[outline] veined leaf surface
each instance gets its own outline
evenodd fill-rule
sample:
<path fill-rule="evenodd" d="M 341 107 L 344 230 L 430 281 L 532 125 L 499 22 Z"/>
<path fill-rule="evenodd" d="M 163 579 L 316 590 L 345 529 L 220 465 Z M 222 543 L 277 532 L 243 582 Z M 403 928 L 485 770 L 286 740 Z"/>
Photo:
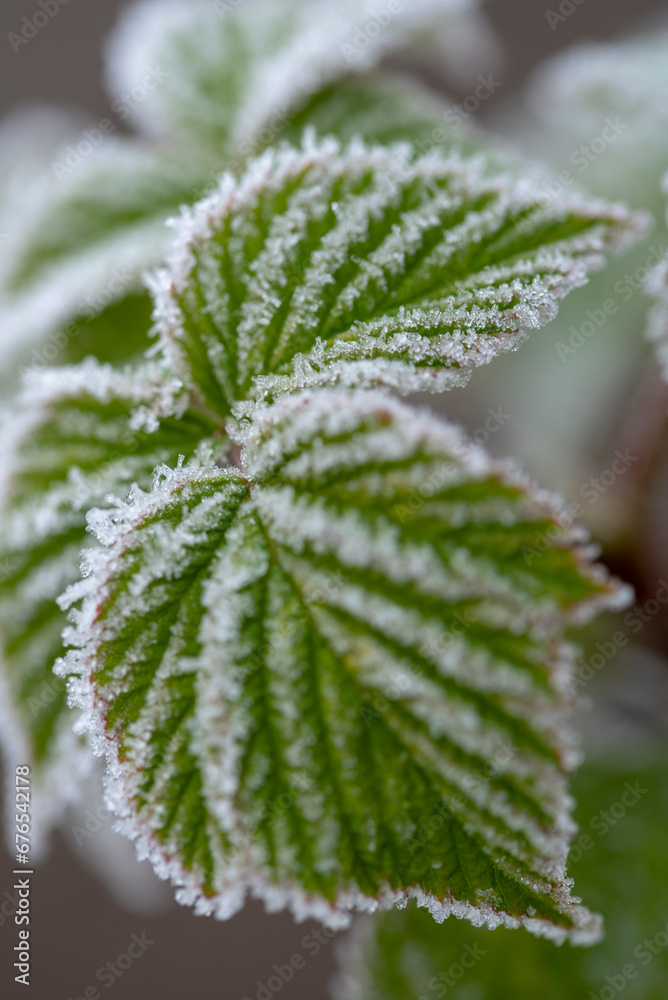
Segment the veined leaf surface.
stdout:
<path fill-rule="evenodd" d="M 217 191 L 183 214 L 168 266 L 152 280 L 165 358 L 214 410 L 225 417 L 241 401 L 317 385 L 386 386 L 402 391 L 439 390 L 464 383 L 473 369 L 503 351 L 517 349 L 527 332 L 555 318 L 560 298 L 586 281 L 587 271 L 603 264 L 602 251 L 631 239 L 644 220 L 619 207 L 578 197 L 546 202 L 543 191 L 505 171 L 490 175 L 484 157 L 442 156 L 439 149 L 417 158 L 409 145 L 368 148 L 358 141 L 343 148 L 333 138 L 317 143 L 307 137 L 303 149 L 270 150 L 250 163 L 241 180 L 225 174 Z"/>
<path fill-rule="evenodd" d="M 562 640 L 566 626 L 620 600 L 620 593 L 591 562 L 578 534 L 557 529 L 558 508 L 510 467 L 495 464 L 448 425 L 380 394 L 321 391 L 285 397 L 233 433 L 243 448 L 239 468 L 203 464 L 161 469 L 151 492 L 134 491 L 128 503 L 89 515 L 102 546 L 85 556 L 85 577 L 62 601 L 74 605 L 70 652 L 59 672 L 71 674 L 70 698 L 84 710 L 79 728 L 90 732 L 96 752 L 108 754 L 112 799 L 128 833 L 198 911 L 225 917 L 238 910 L 247 895 L 343 927 L 352 909 L 372 910 L 415 897 L 440 920 L 453 913 L 490 926 L 500 924 L 582 942 L 597 938 L 599 922 L 571 897 L 564 866 L 572 829 L 565 777 L 578 759 L 567 725 L 573 648 Z"/>
<path fill-rule="evenodd" d="M 662 945 L 666 935 L 665 886 L 668 874 L 664 832 L 668 820 L 667 771 L 664 746 L 651 747 L 646 726 L 637 725 L 636 735 L 641 744 L 650 743 L 629 760 L 626 745 L 587 762 L 573 780 L 572 789 L 578 803 L 576 816 L 580 829 L 568 862 L 581 892 L 604 913 L 606 938 L 593 949 L 556 948 L 549 942 L 500 928 L 493 932 L 457 921 L 440 928 L 411 905 L 403 911 L 360 920 L 344 943 L 336 986 L 330 994 L 335 1000 L 404 1000 L 456 998 L 534 1000 L 542 995 L 552 1000 L 569 1000 L 608 996 L 617 986 L 635 1000 L 663 1000 L 668 972 L 668 953 Z M 623 877 L 610 877 L 613 871 L 623 871 Z"/>
<path fill-rule="evenodd" d="M 153 467 L 163 461 L 176 462 L 181 454 L 190 454 L 211 431 L 211 424 L 195 414 L 165 415 L 158 428 L 152 416 L 148 425 L 131 421 L 131 414 L 143 406 L 171 408 L 170 383 L 159 384 L 147 374 L 124 374 L 88 361 L 78 368 L 64 368 L 32 376 L 2 436 L 6 449 L 0 490 L 1 509 L 0 556 L 0 649 L 3 691 L 3 741 L 11 766 L 28 763 L 33 769 L 35 837 L 45 837 L 50 813 L 77 791 L 80 760 L 71 730 L 74 719 L 66 704 L 65 683 L 51 672 L 55 661 L 64 652 L 61 635 L 66 619 L 55 602 L 64 587 L 78 579 L 80 553 L 91 537 L 86 533 L 86 511 L 90 506 L 104 504 L 108 493 L 125 493 L 134 481 L 150 486 Z"/>

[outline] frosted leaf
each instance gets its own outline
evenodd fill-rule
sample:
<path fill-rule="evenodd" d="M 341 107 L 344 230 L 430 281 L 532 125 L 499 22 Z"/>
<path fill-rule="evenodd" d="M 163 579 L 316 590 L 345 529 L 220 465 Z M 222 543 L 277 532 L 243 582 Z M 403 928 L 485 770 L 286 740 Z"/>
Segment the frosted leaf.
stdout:
<path fill-rule="evenodd" d="M 43 840 L 50 822 L 67 799 L 75 796 L 89 753 L 83 759 L 72 734 L 72 714 L 67 710 L 64 682 L 52 674 L 53 663 L 63 651 L 61 632 L 66 620 L 55 602 L 63 588 L 78 579 L 80 552 L 90 539 L 86 532 L 86 509 L 104 503 L 109 493 L 124 493 L 136 480 L 149 488 L 155 464 L 190 454 L 211 431 L 210 423 L 184 410 L 178 399 L 179 384 L 148 373 L 129 375 L 89 361 L 78 368 L 63 368 L 32 376 L 1 431 L 4 448 L 0 480 L 0 672 L 2 715 L 0 730 L 9 767 L 29 763 L 33 769 L 35 835 Z M 156 409 L 165 416 L 158 431 L 153 413 Z"/>
<path fill-rule="evenodd" d="M 599 922 L 572 898 L 564 864 L 573 827 L 565 778 L 579 758 L 568 724 L 573 647 L 563 640 L 564 628 L 623 600 L 577 532 L 558 528 L 561 508 L 509 465 L 496 464 L 447 424 L 378 393 L 319 391 L 285 397 L 230 433 L 241 447 L 240 467 L 160 468 L 152 489 L 89 519 L 104 546 L 84 557 L 84 580 L 65 595 L 63 605 L 73 605 L 69 652 L 58 672 L 70 675 L 69 700 L 84 710 L 78 728 L 89 733 L 95 752 L 108 756 L 108 795 L 139 852 L 178 887 L 177 898 L 203 912 L 229 918 L 249 896 L 262 898 L 271 911 L 289 906 L 300 920 L 312 916 L 334 927 L 346 926 L 352 909 L 374 911 L 415 896 L 440 921 L 451 913 L 487 925 L 525 926 L 534 933 L 584 942 L 597 938 Z"/>
<path fill-rule="evenodd" d="M 404 392 L 442 389 L 465 383 L 473 368 L 489 361 L 500 352 L 517 348 L 528 329 L 539 327 L 556 316 L 559 300 L 586 280 L 587 271 L 603 264 L 602 251 L 634 238 L 643 221 L 620 207 L 576 197 L 546 202 L 539 188 L 506 172 L 489 174 L 483 157 L 441 156 L 437 150 L 417 158 L 410 146 L 367 147 L 358 140 L 343 148 L 332 138 L 317 142 L 307 134 L 302 151 L 283 146 L 254 160 L 239 180 L 224 174 L 217 191 L 183 214 L 167 268 L 152 279 L 164 355 L 221 415 L 229 413 L 236 401 L 317 385 L 388 386 Z"/>
<path fill-rule="evenodd" d="M 665 169 L 665 142 L 663 138 L 668 119 L 668 23 L 663 17 L 653 31 L 616 41 L 579 44 L 541 65 L 527 85 L 525 106 L 516 116 L 516 129 L 525 147 L 539 157 L 568 170 L 571 176 L 602 196 L 627 199 L 634 207 L 657 208 L 657 179 Z"/>
<path fill-rule="evenodd" d="M 387 144 L 399 141 L 411 142 L 420 150 L 439 149 L 445 153 L 454 148 L 468 152 L 484 152 L 491 161 L 495 156 L 494 139 L 488 135 L 478 135 L 472 128 L 454 127 L 446 117 L 452 106 L 446 100 L 409 77 L 396 72 L 376 73 L 365 76 L 346 78 L 319 92 L 301 108 L 293 113 L 279 138 L 299 146 L 306 127 L 313 127 L 319 136 L 332 135 L 345 143 L 362 136 L 367 143 Z"/>
<path fill-rule="evenodd" d="M 537 113 L 558 127 L 565 113 L 571 116 L 570 128 L 576 126 L 592 136 L 605 121 L 606 116 L 618 116 L 621 121 L 633 125 L 632 130 L 624 129 L 620 145 L 626 145 L 639 139 L 641 135 L 647 139 L 659 120 L 667 121 L 666 94 L 668 90 L 668 66 L 666 62 L 668 47 L 668 32 L 665 20 L 655 30 L 619 41 L 580 44 L 559 55 L 542 66 L 535 74 L 532 101 Z"/>
<path fill-rule="evenodd" d="M 489 39 L 476 12 L 477 0 L 404 0 L 396 11 L 380 10 L 375 0 L 213 0 L 150 0 L 132 7 L 124 16 L 109 47 L 108 87 L 114 95 L 128 90 L 149 67 L 160 66 L 165 77 L 132 112 L 136 125 L 150 134 L 185 134 L 206 144 L 238 148 L 247 154 L 275 139 L 290 120 L 290 116 L 322 89 L 351 75 L 369 72 L 385 57 L 418 41 L 433 44 L 435 38 L 442 40 L 448 60 L 469 64 L 481 49 L 489 54 Z"/>
<path fill-rule="evenodd" d="M 646 291 L 656 299 L 649 315 L 648 332 L 649 339 L 657 344 L 657 356 L 661 364 L 665 377 L 668 378 L 668 253 L 663 260 L 652 272 L 647 279 Z M 663 186 L 663 192 L 668 195 L 668 174 L 664 177 Z"/>
<path fill-rule="evenodd" d="M 182 203 L 194 200 L 210 183 L 211 165 L 203 160 L 185 159 L 182 155 L 107 137 L 104 143 L 77 164 L 76 153 L 59 152 L 52 162 L 61 164 L 61 174 L 45 166 L 39 178 L 33 176 L 22 188 L 17 178 L 12 199 L 0 222 L 4 235 L 0 260 L 0 359 L 17 353 L 75 318 L 81 325 L 113 303 L 144 292 L 141 276 L 145 269 L 159 264 L 169 235 L 165 227 L 166 217 L 177 212 Z M 148 325 L 128 338 L 126 357 L 147 345 Z M 51 337 L 60 361 L 69 336 L 63 332 Z M 124 336 L 121 329 L 113 339 L 116 354 Z M 47 352 L 41 364 L 55 359 Z M 97 348 L 100 338 L 88 346 Z"/>
<path fill-rule="evenodd" d="M 408 1000 L 450 998 L 450 989 L 457 1000 L 535 1000 L 542 996 L 555 1000 L 581 1000 L 612 996 L 606 986 L 618 982 L 624 955 L 633 953 L 629 947 L 629 926 L 635 930 L 631 941 L 653 940 L 653 929 L 665 927 L 665 885 L 668 878 L 668 857 L 665 850 L 665 831 L 668 820 L 668 798 L 664 795 L 668 774 L 665 749 L 660 740 L 648 740 L 644 730 L 644 750 L 629 760 L 628 741 L 618 741 L 618 747 L 588 761 L 571 784 L 583 833 L 574 846 L 570 862 L 577 875 L 578 889 L 602 907 L 607 935 L 594 949 L 557 948 L 549 941 L 499 928 L 491 931 L 457 920 L 440 927 L 412 904 L 401 911 L 358 919 L 350 934 L 336 942 L 339 957 L 337 979 L 328 995 L 333 1000 Z M 651 970 L 644 968 L 645 978 L 635 991 L 638 1000 L 660 1000 L 668 974 L 668 953 L 657 948 Z M 609 823 L 611 805 L 616 812 L 620 797 L 633 804 L 621 822 Z M 611 877 L 611 872 L 623 865 L 623 878 Z"/>
<path fill-rule="evenodd" d="M 39 363 L 69 363 L 91 353 L 106 361 L 126 360 L 146 348 L 150 325 L 141 274 L 161 260 L 167 218 L 202 195 L 224 168 L 239 170 L 249 156 L 299 127 L 310 117 L 348 136 L 354 126 L 366 129 L 371 137 L 431 135 L 442 122 L 443 111 L 423 87 L 368 81 L 359 75 L 342 83 L 341 101 L 329 91 L 317 95 L 318 106 L 288 107 L 251 139 L 217 127 L 220 108 L 239 116 L 257 82 L 238 47 L 237 26 L 243 22 L 250 46 L 271 42 L 274 59 L 293 61 L 294 33 L 277 30 L 280 23 L 304 25 L 306 45 L 314 32 L 319 35 L 311 3 L 255 5 L 252 15 L 220 19 L 211 3 L 170 5 L 161 2 L 149 11 L 144 5 L 132 13 L 116 44 L 125 53 L 122 80 L 112 86 L 111 111 L 124 120 L 134 104 L 159 132 L 161 96 L 176 107 L 190 95 L 194 75 L 230 71 L 235 82 L 220 94 L 199 94 L 188 114 L 203 112 L 204 143 L 172 135 L 159 144 L 119 139 L 86 122 L 43 113 L 22 116 L 0 135 L 0 231 L 3 235 L 3 254 L 0 260 L 0 358 L 23 353 Z M 469 0 L 420 0 L 404 8 L 374 48 L 396 45 L 405 28 L 409 39 L 423 26 L 442 16 L 446 25 L 469 23 Z M 133 63 L 137 45 L 160 48 L 175 17 L 197 31 L 181 40 L 193 57 Z M 235 57 L 221 64 L 217 56 L 207 64 L 220 33 Z M 44 137 L 26 149 L 25 132 L 32 122 Z M 12 189 L 3 193 L 5 160 L 12 164 Z M 346 22 L 337 4 L 326 8 L 338 25 Z M 353 27 L 365 11 L 355 4 Z M 344 56 L 336 44 L 334 65 Z M 112 335 L 114 326 L 125 331 L 122 337 Z M 142 32 L 133 38 L 135 18 Z M 213 24 L 200 32 L 202 20 Z M 339 81 L 341 71 L 326 78 Z M 296 78 L 291 64 L 290 81 Z"/>

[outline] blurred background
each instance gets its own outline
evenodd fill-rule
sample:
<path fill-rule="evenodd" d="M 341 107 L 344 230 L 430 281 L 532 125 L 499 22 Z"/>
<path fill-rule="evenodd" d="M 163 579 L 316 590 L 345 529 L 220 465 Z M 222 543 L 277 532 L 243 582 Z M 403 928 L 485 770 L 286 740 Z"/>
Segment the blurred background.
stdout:
<path fill-rule="evenodd" d="M 599 90 L 583 98 L 576 86 L 583 60 L 531 77 L 540 62 L 580 44 L 624 38 L 635 32 L 653 32 L 667 5 L 656 0 L 580 0 L 580 4 L 523 0 L 489 0 L 484 9 L 501 44 L 502 60 L 489 67 L 499 85 L 475 114 L 475 125 L 490 130 L 560 170 L 582 143 L 595 138 L 607 116 L 638 124 L 633 144 L 626 135 L 580 178 L 600 195 L 624 198 L 655 213 L 658 225 L 643 246 L 569 298 L 560 317 L 521 350 L 475 375 L 470 387 L 431 403 L 475 432 L 485 427 L 489 409 L 506 415 L 484 443 L 495 455 L 516 454 L 540 482 L 579 504 L 611 567 L 634 585 L 639 606 L 654 601 L 631 648 L 616 649 L 603 668 L 593 667 L 587 692 L 596 707 L 581 723 L 593 761 L 623 753 L 627 777 L 643 773 L 648 759 L 664 754 L 668 701 L 665 653 L 668 649 L 667 609 L 656 598 L 668 576 L 668 453 L 665 422 L 668 397 L 643 336 L 647 301 L 632 275 L 667 247 L 658 180 L 668 167 L 668 131 L 660 119 L 668 103 L 668 46 L 662 51 L 666 83 L 628 104 L 628 90 Z M 287 915 L 268 916 L 254 903 L 226 924 L 198 917 L 171 901 L 171 893 L 146 870 L 126 863 L 133 850 L 115 833 L 103 804 L 90 797 L 83 813 L 71 815 L 33 881 L 33 997 L 43 1000 L 89 997 L 98 968 L 126 952 L 133 934 L 151 943 L 127 972 L 109 984 L 118 1000 L 197 997 L 235 1000 L 271 1000 L 262 985 L 297 952 L 305 956 L 305 966 L 279 990 L 282 1000 L 324 999 L 334 969 L 337 941 L 309 939 L 315 924 L 296 925 Z M 117 0 L 94 3 L 70 0 L 42 32 L 15 53 L 7 39 L 37 7 L 33 0 L 13 0 L 0 6 L 0 120 L 29 103 L 62 105 L 95 122 L 110 112 L 102 81 L 102 44 L 124 4 Z M 0 854 L 0 993 L 13 996 L 13 911 L 12 860 Z M 619 298 L 624 308 L 594 335 L 577 333 L 606 300 Z M 655 786 L 663 804 L 634 819 L 636 825 L 656 824 L 658 838 L 668 810 L 664 785 L 658 777 Z M 587 658 L 620 627 L 619 621 L 603 621 L 588 639 Z M 619 450 L 634 457 L 627 474 L 608 486 L 605 475 Z M 642 52 L 619 67 L 635 83 L 650 66 Z M 461 1000 L 484 1000 L 489 995 L 471 983 L 454 994 Z M 429 83 L 442 89 L 439 66 L 431 63 L 418 70 Z M 470 81 L 448 86 L 453 102 L 466 98 Z M 588 99 L 601 105 L 588 123 L 581 107 Z M 598 782 L 585 768 L 581 794 Z M 633 295 L 614 289 L 631 274 Z M 655 997 L 632 986 L 627 997 Z M 658 105 L 643 119 L 643 100 Z M 550 20 L 547 12 L 571 11 Z M 119 899 L 133 901 L 131 911 Z"/>

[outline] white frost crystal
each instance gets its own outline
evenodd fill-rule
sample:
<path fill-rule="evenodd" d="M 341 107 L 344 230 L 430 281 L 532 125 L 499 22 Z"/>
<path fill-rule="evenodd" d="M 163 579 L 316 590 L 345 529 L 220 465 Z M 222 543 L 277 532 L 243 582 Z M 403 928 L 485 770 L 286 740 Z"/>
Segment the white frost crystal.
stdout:
<path fill-rule="evenodd" d="M 137 479 L 149 487 L 155 462 L 176 461 L 190 444 L 178 380 L 155 368 L 123 373 L 90 360 L 78 366 L 29 373 L 22 393 L 2 425 L 3 461 L 0 473 L 0 664 L 2 685 L 0 739 L 10 766 L 26 762 L 32 769 L 34 852 L 42 851 L 51 825 L 58 820 L 65 804 L 79 795 L 81 777 L 91 762 L 85 743 L 72 735 L 72 715 L 67 709 L 63 683 L 50 672 L 54 662 L 62 652 L 62 621 L 55 602 L 62 589 L 79 578 L 79 555 L 90 536 L 86 535 L 86 511 L 91 505 L 104 503 L 107 494 L 123 492 Z M 163 422 L 159 430 L 155 414 L 159 413 Z M 200 435 L 205 428 L 196 423 Z"/>
<path fill-rule="evenodd" d="M 583 944 L 596 940 L 601 924 L 573 897 L 564 866 L 573 829 L 566 778 L 580 757 L 570 726 L 574 649 L 565 631 L 627 597 L 599 566 L 581 531 L 563 529 L 563 507 L 509 464 L 494 463 L 453 427 L 395 400 L 381 390 L 440 390 L 465 383 L 472 371 L 555 317 L 560 300 L 603 263 L 603 253 L 635 240 L 645 221 L 620 206 L 575 195 L 546 200 L 541 186 L 462 144 L 418 155 L 406 141 L 386 147 L 300 132 L 314 106 L 328 123 L 357 105 L 368 122 L 392 105 L 391 91 L 374 75 L 357 91 L 358 77 L 403 47 L 427 46 L 446 29 L 451 50 L 478 5 L 472 0 L 407 0 L 363 45 L 359 39 L 378 12 L 371 0 L 189 3 L 142 3 L 126 17 L 111 51 L 113 90 L 131 89 L 149 65 L 156 85 L 137 106 L 136 122 L 152 137 L 106 144 L 70 177 L 33 184 L 30 196 L 16 201 L 0 276 L 0 318 L 9 351 L 82 314 L 119 336 L 146 321 L 147 293 L 135 293 L 140 268 L 157 260 L 165 215 L 216 176 L 216 189 L 174 220 L 174 240 L 164 265 L 149 277 L 157 339 L 150 363 L 120 371 L 96 361 L 31 375 L 4 433 L 8 452 L 0 476 L 0 650 L 3 662 L 3 739 L 33 764 L 41 801 L 57 812 L 63 797 L 42 795 L 57 763 L 78 760 L 84 734 L 107 763 L 107 799 L 138 850 L 196 911 L 229 918 L 249 896 L 339 929 L 353 912 L 386 909 L 414 898 L 440 922 L 451 914 L 485 926 L 525 927 L 536 934 Z M 106 290 L 130 314 L 126 324 L 84 298 Z M 295 117 L 301 145 L 280 144 L 252 160 L 254 149 L 272 144 Z M 387 125 L 401 136 L 415 93 Z M 71 734 L 64 679 L 70 706 L 82 710 Z M 81 553 L 89 531 L 98 545 Z"/>
<path fill-rule="evenodd" d="M 108 796 L 139 853 L 179 887 L 178 898 L 201 912 L 228 918 L 250 895 L 263 899 L 270 911 L 289 906 L 299 918 L 314 917 L 334 927 L 347 926 L 350 910 L 374 911 L 414 897 L 440 921 L 451 913 L 488 926 L 525 926 L 534 933 L 584 943 L 596 939 L 600 923 L 572 899 L 564 865 L 573 828 L 565 777 L 578 758 L 567 723 L 573 648 L 561 640 L 563 627 L 625 597 L 591 561 L 579 533 L 557 530 L 559 507 L 510 466 L 493 463 L 454 428 L 379 393 L 316 391 L 287 396 L 230 431 L 241 448 L 240 468 L 193 464 L 158 468 L 150 493 L 135 488 L 127 501 L 88 516 L 102 546 L 84 555 L 84 579 L 62 598 L 72 610 L 71 650 L 57 671 L 70 677 L 70 701 L 83 710 L 78 728 L 108 760 Z M 538 556 L 537 539 L 552 538 L 548 552 Z"/>
<path fill-rule="evenodd" d="M 108 85 L 113 94 L 130 90 L 150 65 L 164 69 L 164 79 L 132 112 L 137 126 L 151 134 L 189 134 L 206 143 L 222 138 L 237 150 L 266 144 L 261 135 L 267 131 L 277 138 L 292 114 L 313 96 L 340 79 L 374 69 L 383 58 L 416 43 L 431 44 L 440 38 L 447 60 L 458 66 L 490 53 L 490 35 L 478 13 L 478 0 L 404 0 L 396 10 L 380 10 L 376 0 L 245 0 L 239 3 L 222 0 L 150 0 L 129 8 L 109 46 Z"/>
<path fill-rule="evenodd" d="M 110 48 L 109 113 L 103 123 L 28 113 L 0 131 L 0 347 L 0 360 L 36 347 L 42 361 L 65 363 L 70 333 L 62 328 L 74 322 L 76 335 L 107 307 L 142 292 L 141 273 L 160 262 L 166 237 L 165 220 L 209 189 L 223 169 L 239 169 L 248 157 L 279 138 L 308 100 L 336 81 L 361 78 L 385 56 L 417 41 L 443 37 L 447 63 L 467 62 L 488 38 L 474 0 L 405 0 L 378 32 L 377 6 L 369 0 L 262 0 L 239 3 L 160 0 L 133 7 L 126 13 Z M 145 134 L 140 138 L 118 138 L 117 127 L 132 116 Z M 24 132 L 37 126 L 48 139 L 27 147 Z M 393 115 L 389 95 L 383 105 L 385 117 Z M 362 106 L 371 99 L 369 91 L 357 99 Z M 368 19 L 374 22 L 368 34 L 364 33 Z"/>
<path fill-rule="evenodd" d="M 271 149 L 252 162 L 240 180 L 224 174 L 216 191 L 181 216 L 168 266 L 152 278 L 164 355 L 189 385 L 196 386 L 212 407 L 225 416 L 236 401 L 319 385 L 386 386 L 405 392 L 442 389 L 465 383 L 473 369 L 501 352 L 516 349 L 529 331 L 555 317 L 560 300 L 603 264 L 602 251 L 631 243 L 644 228 L 644 219 L 617 206 L 575 195 L 546 203 L 541 189 L 505 173 L 487 176 L 483 157 L 442 156 L 438 151 L 417 157 L 410 146 L 368 147 L 358 140 L 342 148 L 334 138 L 320 141 L 307 134 L 303 149 Z"/>

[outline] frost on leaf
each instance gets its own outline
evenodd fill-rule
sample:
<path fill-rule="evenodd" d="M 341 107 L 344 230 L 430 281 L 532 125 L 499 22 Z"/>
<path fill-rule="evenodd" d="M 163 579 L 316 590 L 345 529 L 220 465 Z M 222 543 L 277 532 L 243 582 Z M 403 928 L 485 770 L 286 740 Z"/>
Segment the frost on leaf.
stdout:
<path fill-rule="evenodd" d="M 373 70 L 385 57 L 420 40 L 433 43 L 435 37 L 442 37 L 447 60 L 471 58 L 489 41 L 476 14 L 477 0 L 406 0 L 394 11 L 380 10 L 375 0 L 223 0 L 150 0 L 136 5 L 126 14 L 110 44 L 108 78 L 110 93 L 121 93 L 131 88 L 150 65 L 162 68 L 162 80 L 134 110 L 136 126 L 152 135 L 186 136 L 201 143 L 255 152 L 277 138 L 297 111 L 321 91 L 340 80 Z"/>
<path fill-rule="evenodd" d="M 595 949 L 555 948 L 550 941 L 500 928 L 492 932 L 457 920 L 439 927 L 412 903 L 402 910 L 358 919 L 352 931 L 337 946 L 339 960 L 336 981 L 327 995 L 333 1000 L 446 1000 L 463 1000 L 581 1000 L 613 997 L 608 986 L 621 966 L 620 956 L 629 953 L 629 926 L 639 929 L 635 941 L 665 925 L 665 885 L 668 880 L 668 855 L 665 849 L 665 830 L 668 823 L 668 798 L 664 793 L 668 777 L 665 747 L 660 739 L 646 741 L 642 753 L 629 759 L 627 739 L 608 742 L 592 755 L 572 783 L 578 818 L 586 829 L 593 818 L 605 817 L 622 790 L 635 789 L 639 801 L 623 821 L 606 827 L 605 836 L 597 837 L 595 848 L 583 851 L 584 835 L 573 847 L 571 861 L 578 873 L 578 887 L 603 908 L 607 934 Z M 662 1000 L 668 975 L 668 955 L 664 952 L 655 958 L 653 980 L 648 973 L 634 1000 Z M 624 857 L 623 877 L 611 876 Z M 643 723 L 637 722 L 636 734 L 643 732 Z"/>
<path fill-rule="evenodd" d="M 348 78 L 320 91 L 300 109 L 291 115 L 279 138 L 299 146 L 306 127 L 311 127 L 321 136 L 334 136 L 344 143 L 361 136 L 369 143 L 387 144 L 400 141 L 411 142 L 424 151 L 437 148 L 444 152 L 454 148 L 471 152 L 484 151 L 491 160 L 495 154 L 493 141 L 488 135 L 484 139 L 471 129 L 461 129 L 449 124 L 446 116 L 451 106 L 447 101 L 409 77 L 396 73 L 376 73 L 369 76 Z"/>
<path fill-rule="evenodd" d="M 67 157 L 62 153 L 61 174 L 53 173 L 61 154 L 56 154 L 51 168 L 22 187 L 16 184 L 13 198 L 0 220 L 5 235 L 0 262 L 0 357 L 26 350 L 27 346 L 56 331 L 46 351 L 38 356 L 42 363 L 67 360 L 69 341 L 85 341 L 88 331 L 87 351 L 104 354 L 110 339 L 112 353 L 126 357 L 148 346 L 146 296 L 140 277 L 145 269 L 159 264 L 169 237 L 164 221 L 184 203 L 193 201 L 211 184 L 211 163 L 126 141 L 108 140 L 74 168 L 67 166 Z M 114 320 L 118 324 L 114 335 L 98 324 L 95 330 L 95 316 L 119 300 L 127 314 Z M 74 331 L 58 330 L 73 320 L 77 320 Z"/>
<path fill-rule="evenodd" d="M 183 214 L 168 267 L 152 280 L 165 356 L 218 413 L 228 414 L 236 401 L 317 385 L 388 386 L 402 391 L 437 390 L 464 383 L 473 368 L 520 344 L 527 329 L 539 327 L 555 317 L 560 299 L 585 281 L 588 270 L 602 264 L 601 250 L 633 239 L 639 220 L 619 206 L 577 198 L 549 200 L 533 184 L 500 172 L 489 177 L 483 157 L 441 156 L 438 151 L 417 158 L 409 145 L 369 148 L 357 141 L 343 148 L 333 138 L 317 142 L 307 135 L 303 149 L 270 150 L 252 162 L 240 180 L 224 174 L 217 191 Z"/>
<path fill-rule="evenodd" d="M 665 98 L 668 82 L 668 22 L 664 19 L 653 31 L 610 43 L 598 42 L 577 45 L 540 66 L 528 83 L 526 106 L 518 110 L 514 127 L 524 147 L 541 159 L 570 169 L 571 175 L 586 171 L 585 183 L 588 189 L 606 197 L 627 199 L 633 206 L 658 209 L 657 180 L 666 169 L 665 133 L 668 122 L 668 104 Z"/>
<path fill-rule="evenodd" d="M 186 412 L 177 418 L 167 415 L 175 408 L 169 381 L 159 383 L 147 376 L 122 374 L 90 361 L 79 368 L 64 368 L 31 377 L 1 435 L 5 446 L 0 483 L 0 677 L 2 688 L 2 738 L 10 768 L 22 762 L 33 766 L 35 835 L 45 837 L 50 813 L 77 791 L 81 765 L 72 733 L 72 719 L 66 705 L 64 682 L 52 674 L 52 666 L 63 651 L 61 633 L 66 620 L 55 601 L 64 588 L 79 578 L 79 551 L 91 541 L 86 532 L 86 509 L 104 503 L 109 493 L 124 493 L 135 480 L 150 486 L 153 467 L 160 461 L 178 462 L 179 455 L 191 453 L 210 430 L 206 421 Z M 145 407 L 156 408 L 166 414 L 158 430 Z M 139 415 L 133 424 L 129 419 L 133 410 Z"/>
<path fill-rule="evenodd" d="M 126 360 L 145 347 L 149 323 L 140 275 L 161 260 L 167 218 L 202 195 L 223 169 L 238 170 L 250 156 L 308 121 L 309 115 L 348 136 L 358 127 L 379 138 L 403 133 L 404 139 L 433 132 L 442 117 L 429 93 L 415 83 L 410 94 L 363 76 L 381 57 L 437 23 L 448 27 L 451 44 L 456 45 L 456 25 L 470 33 L 472 0 L 410 0 L 389 21 L 379 38 L 361 38 L 361 58 L 349 67 L 341 38 L 354 34 L 369 10 L 359 3 L 244 0 L 244 4 L 159 2 L 131 10 L 112 47 L 111 110 L 125 120 L 133 106 L 151 138 L 160 133 L 159 143 L 100 135 L 100 146 L 85 121 L 58 122 L 50 131 L 34 117 L 42 133 L 58 132 L 62 145 L 32 143 L 30 170 L 15 170 L 12 192 L 3 191 L 4 161 L 16 161 L 22 129 L 4 129 L 0 141 L 0 230 L 5 236 L 0 264 L 0 359 L 48 338 L 41 361 L 67 363 L 91 353 L 106 361 Z M 95 321 L 100 312 L 118 302 L 123 313 Z M 164 114 L 179 121 L 188 133 L 164 127 Z M 342 82 L 341 102 L 325 85 Z M 87 348 L 81 355 L 68 350 L 75 338 Z M 111 322 L 124 329 L 123 337 L 110 335 Z M 275 80 L 289 81 L 285 94 L 278 93 Z M 267 86 L 264 109 L 257 90 Z M 255 127 L 250 120 L 253 106 L 258 117 Z"/>
<path fill-rule="evenodd" d="M 599 922 L 572 898 L 564 864 L 573 829 L 565 778 L 578 759 L 568 724 L 574 648 L 564 640 L 564 628 L 621 599 L 577 533 L 558 529 L 559 509 L 510 466 L 493 463 L 452 427 L 381 394 L 320 390 L 285 397 L 231 432 L 242 448 L 240 466 L 162 467 L 150 492 L 134 490 L 127 504 L 91 513 L 89 523 L 103 545 L 84 556 L 84 580 L 69 590 L 62 605 L 73 605 L 69 654 L 58 672 L 70 675 L 70 700 L 84 710 L 77 728 L 89 732 L 96 753 L 107 753 L 110 799 L 138 850 L 179 887 L 178 899 L 224 919 L 239 909 L 248 895 L 341 928 L 352 910 L 384 909 L 414 896 L 440 921 L 451 913 L 487 925 L 525 926 L 535 933 L 585 943 L 597 937 Z"/>

